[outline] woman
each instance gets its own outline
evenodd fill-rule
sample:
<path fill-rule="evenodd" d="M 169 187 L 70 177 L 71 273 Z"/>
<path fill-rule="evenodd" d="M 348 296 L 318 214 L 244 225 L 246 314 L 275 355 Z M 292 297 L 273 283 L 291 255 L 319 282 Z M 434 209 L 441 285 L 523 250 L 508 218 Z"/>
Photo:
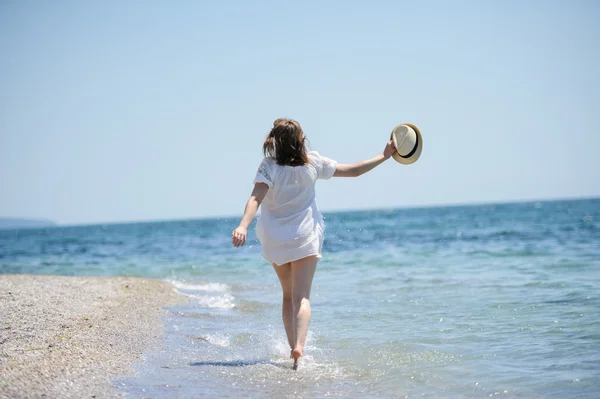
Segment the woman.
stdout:
<path fill-rule="evenodd" d="M 323 218 L 317 207 L 315 196 L 315 183 L 317 179 L 328 179 L 332 177 L 357 177 L 371 170 L 391 157 L 396 150 L 391 140 L 387 143 L 383 152 L 372 159 L 351 164 L 340 164 L 315 152 L 307 152 L 303 130 L 297 121 L 281 118 L 276 120 L 263 145 L 264 158 L 259 167 L 254 180 L 254 188 L 245 208 L 240 224 L 232 233 L 232 242 L 235 247 L 243 246 L 246 240 L 247 230 L 257 212 L 258 208 L 262 203 L 262 211 L 256 226 L 256 232 L 262 246 L 264 258 L 272 264 L 281 284 L 283 295 L 282 314 L 283 322 L 294 363 L 293 369 L 297 370 L 298 360 L 303 354 L 311 312 L 309 299 L 312 282 L 318 261 L 321 257 L 324 229 Z"/>

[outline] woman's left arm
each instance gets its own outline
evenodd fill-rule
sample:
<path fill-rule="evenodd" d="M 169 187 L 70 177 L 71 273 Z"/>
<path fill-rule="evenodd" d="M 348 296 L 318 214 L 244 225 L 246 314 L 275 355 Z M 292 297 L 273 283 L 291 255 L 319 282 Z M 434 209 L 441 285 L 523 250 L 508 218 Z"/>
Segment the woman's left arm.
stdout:
<path fill-rule="evenodd" d="M 255 183 L 255 185 L 251 195 L 246 205 L 244 213 L 239 225 L 232 233 L 232 243 L 236 248 L 244 245 L 246 241 L 247 231 L 248 228 L 254 218 L 261 203 L 269 190 L 269 186 L 264 183 Z"/>

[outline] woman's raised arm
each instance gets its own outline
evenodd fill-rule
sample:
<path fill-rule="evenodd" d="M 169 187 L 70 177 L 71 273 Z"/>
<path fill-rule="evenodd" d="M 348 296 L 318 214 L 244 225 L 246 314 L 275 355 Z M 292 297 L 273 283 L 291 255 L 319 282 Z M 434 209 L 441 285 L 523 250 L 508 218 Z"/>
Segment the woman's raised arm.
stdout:
<path fill-rule="evenodd" d="M 335 177 L 357 177 L 373 169 L 391 157 L 394 152 L 397 150 L 390 139 L 382 153 L 368 160 L 361 161 L 351 164 L 338 164 L 333 175 Z"/>

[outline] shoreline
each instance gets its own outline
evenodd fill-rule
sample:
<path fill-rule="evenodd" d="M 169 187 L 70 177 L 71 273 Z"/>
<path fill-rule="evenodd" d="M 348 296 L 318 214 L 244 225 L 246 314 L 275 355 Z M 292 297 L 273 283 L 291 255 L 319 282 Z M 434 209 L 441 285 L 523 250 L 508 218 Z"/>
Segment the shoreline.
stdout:
<path fill-rule="evenodd" d="M 135 374 L 133 365 L 142 361 L 144 354 L 151 352 L 162 343 L 163 329 L 162 316 L 167 313 L 164 307 L 188 302 L 185 297 L 176 293 L 171 284 L 166 281 L 132 277 L 80 277 L 45 275 L 0 275 L 0 397 L 21 398 L 28 397 L 45 398 L 108 398 L 123 397 L 112 382 L 113 378 Z"/>

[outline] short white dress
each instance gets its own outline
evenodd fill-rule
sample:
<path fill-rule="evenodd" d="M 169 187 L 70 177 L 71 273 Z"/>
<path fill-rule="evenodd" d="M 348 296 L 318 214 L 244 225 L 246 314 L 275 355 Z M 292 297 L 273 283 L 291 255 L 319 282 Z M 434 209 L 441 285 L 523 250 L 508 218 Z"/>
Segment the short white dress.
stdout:
<path fill-rule="evenodd" d="M 320 156 L 315 150 L 308 153 L 309 163 L 302 166 L 279 166 L 273 158 L 264 158 L 257 171 L 254 183 L 265 183 L 270 187 L 261 205 L 261 212 L 256 225 L 256 234 L 262 246 L 262 253 L 264 258 L 275 265 L 280 265 L 314 255 L 321 256 L 324 232 L 324 220 L 318 209 L 315 196 L 315 184 L 317 179 L 330 179 L 336 170 L 337 162 L 328 158 Z"/>

